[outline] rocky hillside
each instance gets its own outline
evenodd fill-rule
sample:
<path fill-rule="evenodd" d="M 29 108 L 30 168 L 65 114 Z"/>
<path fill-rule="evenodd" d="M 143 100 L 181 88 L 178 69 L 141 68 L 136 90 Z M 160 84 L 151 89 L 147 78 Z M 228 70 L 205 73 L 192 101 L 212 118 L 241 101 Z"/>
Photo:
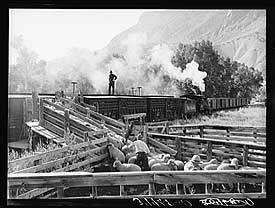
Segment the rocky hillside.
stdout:
<path fill-rule="evenodd" d="M 140 18 L 137 24 L 113 38 L 107 47 L 108 51 L 112 53 L 123 53 L 125 48 L 124 43 L 130 35 L 140 36 L 140 38 L 144 42 L 144 47 L 150 47 L 153 45 L 161 43 L 165 43 L 172 47 L 177 46 L 179 42 L 186 43 L 192 43 L 196 40 L 210 40 L 221 55 L 225 56 L 237 61 L 264 71 L 265 73 L 266 60 L 266 10 L 193 10 L 170 10 L 166 11 L 145 12 Z"/>

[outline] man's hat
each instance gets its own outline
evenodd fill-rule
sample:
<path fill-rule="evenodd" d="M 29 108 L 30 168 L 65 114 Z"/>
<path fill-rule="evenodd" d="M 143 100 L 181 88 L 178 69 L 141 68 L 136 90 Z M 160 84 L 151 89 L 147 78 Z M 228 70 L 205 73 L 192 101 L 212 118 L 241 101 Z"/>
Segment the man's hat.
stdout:
<path fill-rule="evenodd" d="M 193 156 L 190 161 L 196 163 L 201 163 L 201 160 L 199 155 L 193 155 Z"/>

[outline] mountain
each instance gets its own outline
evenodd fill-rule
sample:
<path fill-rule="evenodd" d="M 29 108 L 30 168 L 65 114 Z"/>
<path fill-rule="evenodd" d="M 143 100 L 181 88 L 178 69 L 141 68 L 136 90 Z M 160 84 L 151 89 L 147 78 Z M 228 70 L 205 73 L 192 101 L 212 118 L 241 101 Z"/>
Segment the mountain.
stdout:
<path fill-rule="evenodd" d="M 247 65 L 247 66 L 256 68 L 263 71 L 265 74 L 266 62 L 266 10 L 169 10 L 167 11 L 158 11 L 146 12 L 142 14 L 137 24 L 114 37 L 107 46 L 107 50 L 111 53 L 122 53 L 125 49 L 125 42 L 129 36 L 136 34 L 138 35 L 143 34 L 142 38 L 145 39 L 144 47 L 150 48 L 151 46 L 162 43 L 168 44 L 171 48 L 175 48 L 179 42 L 185 43 L 193 43 L 194 41 L 209 40 L 213 43 L 214 48 L 223 56 Z"/>

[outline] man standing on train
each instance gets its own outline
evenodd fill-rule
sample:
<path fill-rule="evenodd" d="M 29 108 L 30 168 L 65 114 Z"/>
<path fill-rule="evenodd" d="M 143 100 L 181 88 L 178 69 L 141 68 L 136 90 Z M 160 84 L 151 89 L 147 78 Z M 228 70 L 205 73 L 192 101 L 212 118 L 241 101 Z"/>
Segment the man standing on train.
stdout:
<path fill-rule="evenodd" d="M 109 96 L 111 93 L 111 87 L 112 89 L 112 94 L 114 94 L 114 88 L 115 80 L 117 80 L 117 76 L 116 75 L 111 72 L 113 71 L 110 71 L 109 78 Z"/>

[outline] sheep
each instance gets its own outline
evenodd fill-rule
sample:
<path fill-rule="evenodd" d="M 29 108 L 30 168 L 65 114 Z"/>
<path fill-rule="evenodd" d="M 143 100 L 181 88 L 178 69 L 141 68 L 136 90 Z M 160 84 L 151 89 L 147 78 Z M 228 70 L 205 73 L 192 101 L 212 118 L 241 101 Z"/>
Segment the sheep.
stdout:
<path fill-rule="evenodd" d="M 132 152 L 130 152 L 126 154 L 125 158 L 126 162 L 127 160 L 129 164 L 130 157 L 131 158 L 136 156 L 136 153 Z"/>
<path fill-rule="evenodd" d="M 184 168 L 184 163 L 182 161 L 178 160 L 174 160 L 174 162 L 176 165 L 178 170 L 183 170 Z"/>
<path fill-rule="evenodd" d="M 203 170 L 217 170 L 217 169 L 219 165 L 217 164 L 209 164 L 205 166 L 204 166 Z"/>
<path fill-rule="evenodd" d="M 130 149 L 128 145 L 124 145 L 121 150 L 122 150 L 122 151 L 126 156 L 130 151 Z"/>
<path fill-rule="evenodd" d="M 217 159 L 212 159 L 208 162 L 206 162 L 199 165 L 203 170 L 204 168 L 204 167 L 209 165 L 212 164 L 218 164 L 218 163 Z"/>
<path fill-rule="evenodd" d="M 111 143 L 117 148 L 121 150 L 123 145 L 122 141 L 121 141 L 118 139 L 114 137 L 110 137 L 109 135 L 109 142 Z"/>
<path fill-rule="evenodd" d="M 167 163 L 158 163 L 154 164 L 151 168 L 151 171 L 166 171 L 177 170 L 177 168 L 176 164 L 175 164 L 173 159 L 169 159 Z"/>
<path fill-rule="evenodd" d="M 222 163 L 222 164 L 218 166 L 217 170 L 234 170 L 238 169 L 238 159 L 236 158 L 234 158 L 232 159 L 230 164 L 228 163 Z"/>
<path fill-rule="evenodd" d="M 136 159 L 134 163 L 140 167 L 141 167 L 141 170 L 144 171 L 148 171 L 150 170 L 148 162 L 148 157 L 146 153 L 144 152 L 137 152 L 136 155 L 137 153 Z"/>
<path fill-rule="evenodd" d="M 131 157 L 127 160 L 128 164 L 134 164 L 137 158 L 137 155 L 135 155 Z"/>
<path fill-rule="evenodd" d="M 117 169 L 120 172 L 124 172 L 137 171 L 141 171 L 141 169 L 138 165 L 134 164 L 123 164 L 118 160 L 117 160 L 113 163 L 113 167 Z"/>
<path fill-rule="evenodd" d="M 170 156 L 171 155 L 167 154 L 161 159 L 155 158 L 149 160 L 148 162 L 150 169 L 154 164 L 159 163 L 167 163 L 170 158 Z"/>
<path fill-rule="evenodd" d="M 220 164 L 217 168 L 217 170 L 234 170 L 238 169 L 238 159 L 236 158 L 234 158 L 232 159 L 230 164 L 228 163 L 224 163 Z M 221 192 L 227 192 L 227 193 L 232 191 L 234 189 L 235 185 L 233 183 L 230 183 L 226 184 L 221 184 L 222 188 Z M 225 185 L 227 185 L 230 187 L 225 187 Z"/>
<path fill-rule="evenodd" d="M 111 143 L 110 142 L 107 146 L 108 152 L 111 159 L 116 159 L 116 157 L 119 161 L 124 162 L 125 162 L 125 157 L 123 153 L 116 147 Z"/>

